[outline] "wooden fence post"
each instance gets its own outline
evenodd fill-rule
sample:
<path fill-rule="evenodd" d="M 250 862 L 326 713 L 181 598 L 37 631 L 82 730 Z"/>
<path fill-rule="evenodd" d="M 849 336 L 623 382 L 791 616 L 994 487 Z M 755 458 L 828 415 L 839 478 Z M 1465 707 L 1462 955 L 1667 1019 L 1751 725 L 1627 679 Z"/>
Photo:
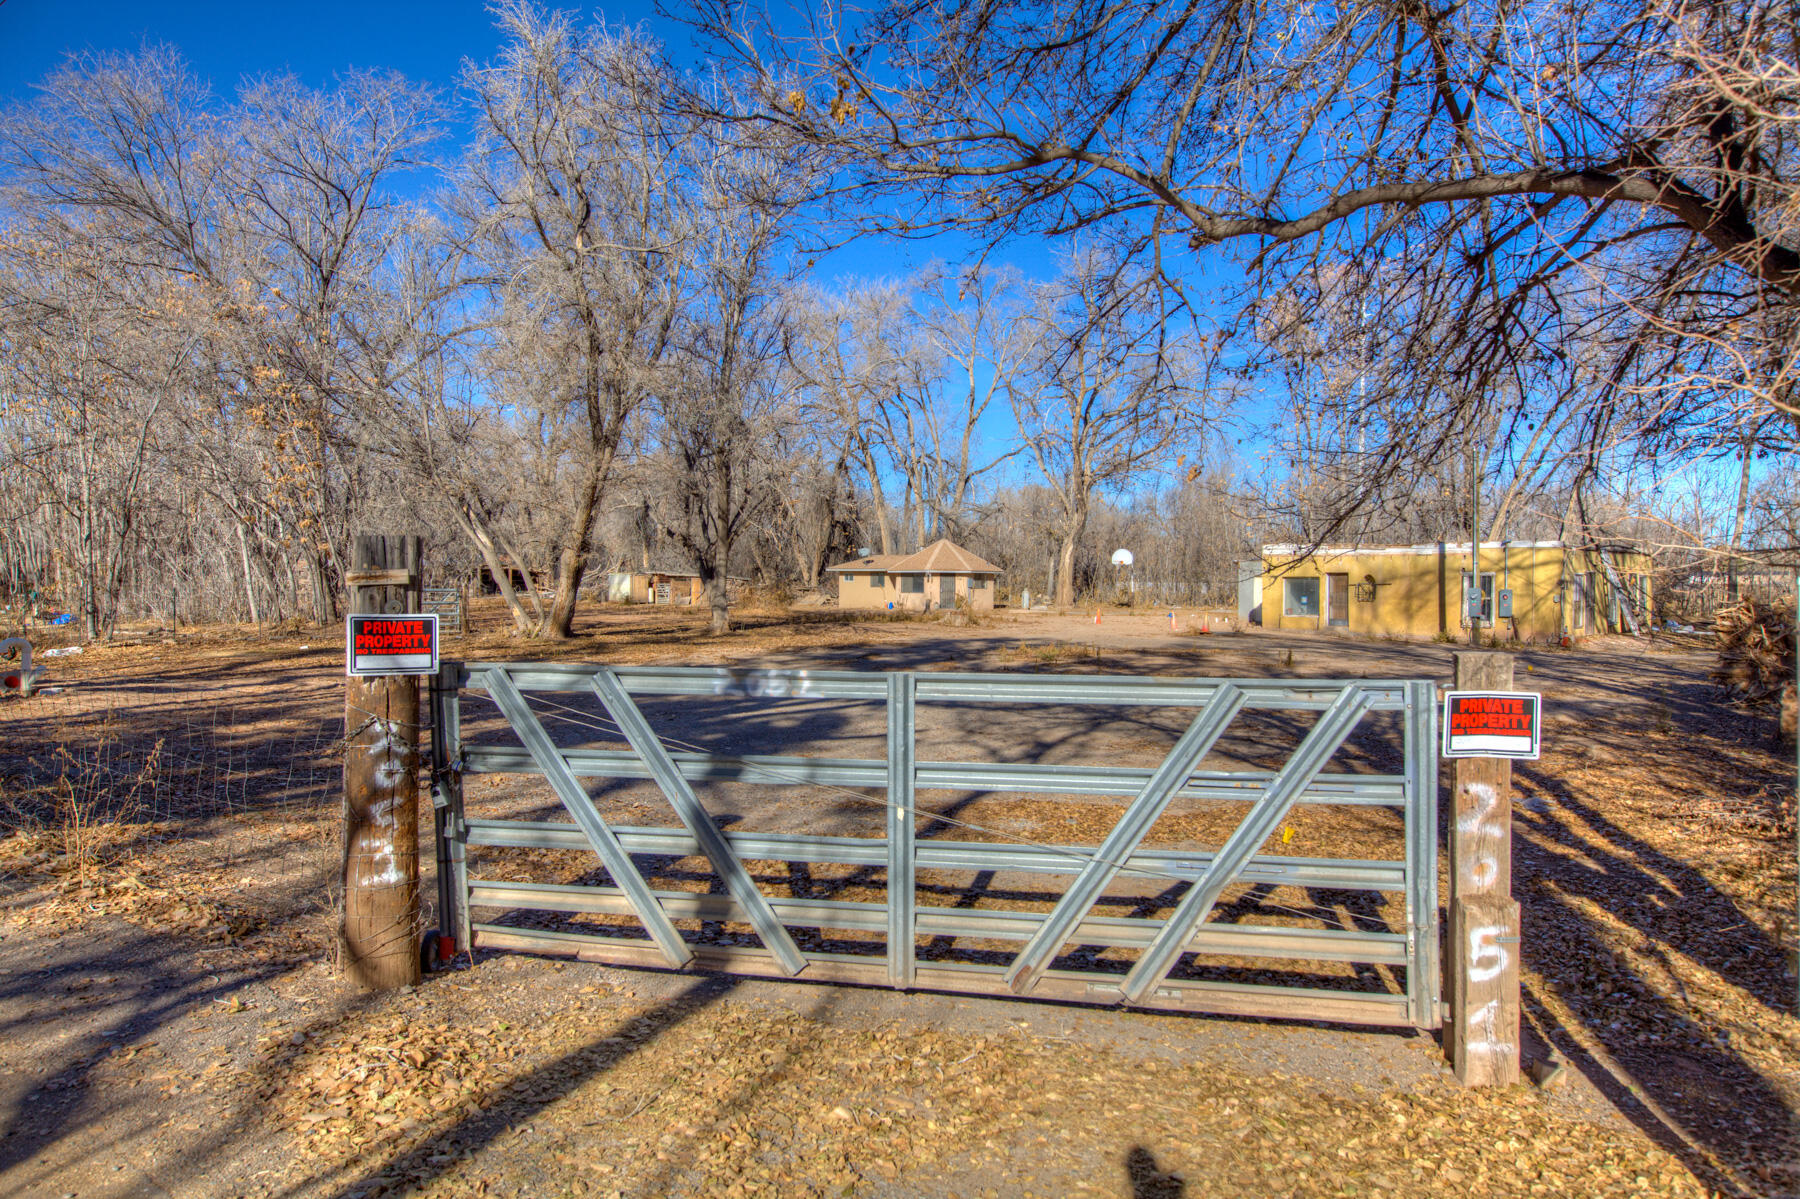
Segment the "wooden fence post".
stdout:
<path fill-rule="evenodd" d="M 343 861 L 344 913 L 342 940 L 348 973 L 365 987 L 381 990 L 418 983 L 420 975 L 418 799 L 419 683 L 416 676 L 346 678 L 345 796 Z M 354 540 L 352 568 L 346 577 L 353 614 L 418 612 L 421 600 L 420 537 L 358 535 Z M 358 582 L 374 578 L 393 579 L 395 570 L 405 571 L 405 583 Z"/>
<path fill-rule="evenodd" d="M 1451 1024 L 1446 1044 L 1456 1076 L 1467 1086 L 1510 1085 L 1520 1078 L 1520 907 L 1511 897 L 1511 762 L 1503 758 L 1458 758 L 1456 764 L 1450 847 L 1450 943 L 1448 955 Z M 1510 691 L 1513 687 L 1513 658 L 1503 653 L 1467 651 L 1455 653 L 1455 691 Z"/>

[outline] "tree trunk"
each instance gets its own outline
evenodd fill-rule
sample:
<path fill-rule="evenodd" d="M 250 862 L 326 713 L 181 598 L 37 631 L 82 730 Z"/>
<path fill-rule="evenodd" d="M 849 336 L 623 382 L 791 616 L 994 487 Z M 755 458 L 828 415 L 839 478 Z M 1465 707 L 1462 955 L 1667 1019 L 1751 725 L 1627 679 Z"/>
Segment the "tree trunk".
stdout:
<path fill-rule="evenodd" d="M 716 558 L 713 554 L 704 553 L 699 556 L 698 569 L 702 586 L 703 599 L 710 609 L 710 633 L 715 636 L 730 632 L 728 579 L 725 569 L 718 563 L 730 561 L 729 547 L 722 547 Z"/>
<path fill-rule="evenodd" d="M 327 584 L 323 562 L 315 549 L 307 548 L 304 552 L 313 594 L 313 607 L 315 623 L 321 626 L 329 626 L 332 622 L 331 592 Z"/>
<path fill-rule="evenodd" d="M 1727 561 L 1727 602 L 1732 605 L 1738 602 L 1740 595 L 1739 570 L 1739 556 L 1742 549 L 1749 502 L 1752 453 L 1754 432 L 1746 432 L 1741 445 L 1742 459 L 1734 523 Z"/>
<path fill-rule="evenodd" d="M 578 591 L 586 572 L 587 558 L 585 545 L 579 548 L 564 545 L 558 556 L 552 603 L 541 628 L 540 635 L 550 639 L 563 640 L 572 637 L 572 627 Z"/>
<path fill-rule="evenodd" d="M 724 577 L 715 577 L 707 587 L 706 597 L 710 610 L 710 632 L 714 635 L 722 635 L 730 631 L 728 584 Z"/>
<path fill-rule="evenodd" d="M 528 633 L 534 626 L 534 621 L 520 602 L 512 585 L 511 570 L 502 557 L 500 549 L 478 514 L 467 502 L 457 504 L 454 510 L 457 521 L 463 532 L 476 547 L 508 607 L 518 634 Z"/>
<path fill-rule="evenodd" d="M 1078 543 L 1086 525 L 1086 513 L 1082 512 L 1079 516 L 1071 518 L 1066 526 L 1056 559 L 1054 603 L 1060 607 L 1070 607 L 1074 604 L 1073 563 Z"/>
<path fill-rule="evenodd" d="M 884 494 L 873 454 L 865 448 L 862 453 L 863 461 L 870 487 L 871 503 L 875 515 L 880 544 L 879 553 L 891 555 L 897 552 L 888 520 Z"/>
<path fill-rule="evenodd" d="M 262 621 L 255 590 L 254 579 L 244 527 L 240 521 L 236 529 L 247 601 L 252 623 L 260 629 Z"/>
<path fill-rule="evenodd" d="M 589 471 L 574 520 L 568 530 L 569 538 L 558 555 L 554 593 L 550 610 L 539 629 L 539 635 L 548 639 L 565 640 L 572 636 L 572 626 L 578 590 L 587 568 L 589 539 L 598 511 L 604 468 L 596 463 Z"/>

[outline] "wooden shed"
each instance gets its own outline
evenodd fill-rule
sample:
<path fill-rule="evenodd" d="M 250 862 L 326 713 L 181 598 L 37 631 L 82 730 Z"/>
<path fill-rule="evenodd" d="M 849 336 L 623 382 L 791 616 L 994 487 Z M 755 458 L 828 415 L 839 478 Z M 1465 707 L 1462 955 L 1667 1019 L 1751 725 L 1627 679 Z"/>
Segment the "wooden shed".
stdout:
<path fill-rule="evenodd" d="M 640 572 L 614 572 L 609 578 L 608 601 L 643 604 L 688 605 L 703 603 L 704 587 L 698 572 L 679 570 Z M 745 580 L 734 575 L 727 578 L 727 595 L 734 599 Z"/>

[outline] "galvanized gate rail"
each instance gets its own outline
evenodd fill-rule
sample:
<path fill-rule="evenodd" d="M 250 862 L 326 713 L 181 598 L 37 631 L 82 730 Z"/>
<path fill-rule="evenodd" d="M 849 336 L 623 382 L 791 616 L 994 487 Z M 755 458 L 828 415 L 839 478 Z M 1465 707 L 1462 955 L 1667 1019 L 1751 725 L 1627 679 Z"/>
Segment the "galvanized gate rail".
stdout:
<path fill-rule="evenodd" d="M 701 967 L 808 979 L 1387 1026 L 1439 1027 L 1436 692 L 1429 681 L 1197 679 L 1126 676 L 851 672 L 444 662 L 432 688 L 439 921 L 458 946 L 525 949 L 664 968 Z M 1157 767 L 915 761 L 916 705 L 934 703 L 1188 706 L 1198 713 Z M 633 701 L 640 695 L 884 702 L 888 750 L 883 760 L 670 751 Z M 1114 829 L 1098 847 L 917 839 L 915 794 L 927 789 L 1131 797 Z M 885 838 L 720 831 L 690 784 L 719 781 L 885 791 Z M 1396 893 L 1405 897 L 1403 932 L 1209 922 L 1222 893 L 1234 883 Z M 1320 859 L 1258 853 L 1296 804 L 1382 806 L 1403 815 L 1405 860 Z M 1356 963 L 1404 969 L 1403 993 L 1176 979 L 1169 971 L 1186 953 Z M 931 869 L 1074 876 L 1049 912 L 919 906 L 916 873 Z M 1257 709 L 1321 713 L 1286 763 L 1275 772 L 1199 769 L 1237 715 Z M 743 865 L 745 859 L 884 867 L 887 903 L 766 896 Z M 592 851 L 614 886 L 506 882 L 469 877 L 468 846 Z M 574 822 L 468 819 L 463 802 L 463 776 L 494 773 L 544 775 Z M 1217 852 L 1145 848 L 1150 825 L 1177 799 L 1251 801 L 1250 811 Z M 630 748 L 558 748 L 524 696 L 535 691 L 593 695 Z M 582 779 L 651 779 L 674 808 L 682 828 L 613 827 L 600 815 Z M 1400 712 L 1404 770 L 1399 776 L 1323 770 L 1367 713 Z M 473 922 L 471 908 L 525 909 L 635 917 L 650 940 Z M 1100 916 L 1092 909 L 1121 871 L 1188 884 L 1167 919 Z M 725 894 L 653 890 L 632 856 L 706 857 Z M 1023 942 L 1009 966 L 918 960 L 921 935 Z M 464 744 L 461 729 L 463 691 L 485 691 L 521 742 L 517 747 Z M 801 950 L 789 927 L 885 932 L 886 957 Z M 1051 968 L 1071 944 L 1139 949 L 1128 973 Z M 753 927 L 762 948 L 690 942 L 674 924 L 679 920 L 732 921 Z"/>
<path fill-rule="evenodd" d="M 464 593 L 460 587 L 424 587 L 422 591 L 423 612 L 438 614 L 444 635 L 462 633 L 466 627 L 466 614 L 464 608 Z"/>

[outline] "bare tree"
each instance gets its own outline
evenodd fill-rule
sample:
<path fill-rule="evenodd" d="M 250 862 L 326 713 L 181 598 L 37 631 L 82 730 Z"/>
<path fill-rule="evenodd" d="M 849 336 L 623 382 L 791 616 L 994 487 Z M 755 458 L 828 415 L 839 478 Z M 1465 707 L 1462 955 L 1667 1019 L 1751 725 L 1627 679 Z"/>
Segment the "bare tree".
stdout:
<path fill-rule="evenodd" d="M 136 55 L 92 55 L 73 59 L 47 81 L 40 101 L 10 113 L 0 128 L 0 169 L 20 225 L 44 243 L 87 246 L 107 267 L 92 271 L 87 296 L 111 314 L 106 325 L 83 325 L 88 351 L 112 359 L 115 378 L 129 362 L 179 364 L 179 374 L 164 376 L 136 442 L 141 455 L 166 453 L 159 471 L 209 490 L 214 516 L 224 514 L 251 615 L 261 616 L 258 594 L 275 586 L 271 554 L 298 547 L 312 567 L 316 612 L 329 607 L 327 568 L 357 511 L 365 446 L 357 427 L 391 382 L 395 364 L 369 315 L 385 309 L 379 276 L 390 239 L 413 215 L 392 203 L 386 188 L 395 174 L 413 165 L 433 136 L 431 94 L 388 75 L 354 74 L 319 92 L 282 78 L 247 86 L 233 105 L 220 105 L 171 50 L 153 48 Z"/>
<path fill-rule="evenodd" d="M 658 95 L 664 84 L 648 46 L 634 35 L 575 25 L 567 14 L 546 12 L 526 0 L 510 0 L 496 11 L 509 41 L 495 65 L 468 68 L 464 81 L 481 114 L 480 136 L 463 174 L 457 207 L 479 282 L 496 304 L 495 346 L 529 368 L 513 377 L 535 380 L 529 403 L 553 427 L 559 450 L 571 456 L 555 533 L 553 597 L 537 633 L 556 638 L 569 636 L 578 592 L 589 565 L 590 543 L 629 420 L 655 391 L 674 344 L 674 327 L 682 307 L 687 231 L 684 130 L 664 119 Z"/>
<path fill-rule="evenodd" d="M 695 233 L 694 269 L 697 277 L 679 381 L 663 390 L 659 415 L 664 453 L 677 468 L 673 479 L 676 501 L 667 527 L 695 560 L 715 635 L 729 631 L 729 583 L 733 554 L 751 523 L 771 504 L 768 457 L 778 443 L 778 428 L 795 417 L 798 379 L 786 370 L 788 323 L 779 273 L 782 167 L 770 156 L 717 147 L 696 173 L 699 206 L 708 219 Z"/>
<path fill-rule="evenodd" d="M 911 318 L 907 293 L 896 283 L 859 285 L 829 296 L 815 289 L 795 295 L 790 302 L 790 366 L 804 386 L 801 401 L 807 421 L 840 437 L 848 460 L 854 464 L 869 495 L 868 514 L 875 526 L 880 552 L 891 554 L 899 550 L 901 537 L 890 519 L 884 477 L 892 467 L 890 423 L 882 417 L 902 385 L 905 367 L 896 348 L 906 339 Z"/>
<path fill-rule="evenodd" d="M 1428 8 L 1365 1 L 1347 6 L 1245 5 L 1236 0 L 1139 0 L 994 6 L 893 0 L 870 9 L 822 8 L 805 30 L 766 24 L 759 10 L 715 3 L 697 21 L 764 99 L 754 118 L 825 159 L 823 195 L 842 202 L 846 230 L 962 230 L 990 243 L 1021 234 L 1079 235 L 1155 265 L 1171 299 L 1227 333 L 1254 334 L 1268 305 L 1301 293 L 1311 304 L 1345 301 L 1383 334 L 1368 347 L 1390 370 L 1357 467 L 1366 500 L 1401 496 L 1419 476 L 1461 458 L 1483 428 L 1525 449 L 1546 426 L 1559 429 L 1550 461 L 1566 450 L 1680 455 L 1738 421 L 1746 405 L 1790 414 L 1800 338 L 1800 190 L 1794 168 L 1800 38 L 1788 6 L 1708 0 L 1587 0 L 1551 7 L 1480 1 Z M 1244 281 L 1221 296 L 1199 257 L 1213 246 L 1238 246 Z M 1348 266 L 1361 272 L 1356 288 L 1313 285 Z M 1550 435 L 1522 456 L 1542 456 Z"/>
<path fill-rule="evenodd" d="M 975 490 L 982 480 L 1023 450 L 1020 446 L 999 455 L 982 452 L 980 428 L 998 398 L 1010 397 L 1029 352 L 1031 336 L 1022 310 L 1025 288 L 1018 271 L 977 266 L 954 272 L 939 272 L 917 319 L 936 354 L 954 370 L 945 370 L 921 416 L 929 445 L 926 498 L 938 536 L 959 537 L 970 518 Z"/>
<path fill-rule="evenodd" d="M 1184 429 L 1192 403 L 1191 379 L 1183 376 L 1192 366 L 1168 340 L 1148 279 L 1120 269 L 1106 254 L 1091 250 L 1071 257 L 1061 278 L 1039 290 L 1032 308 L 1036 350 L 1024 377 L 1011 393 L 1019 432 L 1057 498 L 1061 513 L 1054 597 L 1059 606 L 1074 603 L 1074 558 L 1098 492 L 1121 489 L 1164 457 Z"/>

